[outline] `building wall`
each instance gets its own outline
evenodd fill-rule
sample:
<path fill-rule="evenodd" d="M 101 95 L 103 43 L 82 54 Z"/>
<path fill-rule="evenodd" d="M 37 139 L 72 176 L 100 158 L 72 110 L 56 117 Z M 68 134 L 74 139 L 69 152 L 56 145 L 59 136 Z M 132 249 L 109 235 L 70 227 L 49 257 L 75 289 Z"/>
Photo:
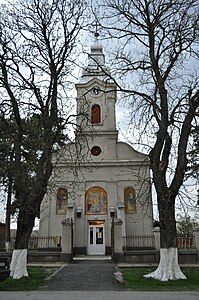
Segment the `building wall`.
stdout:
<path fill-rule="evenodd" d="M 96 220 L 105 221 L 105 228 L 106 246 L 110 246 L 111 242 L 110 230 L 111 226 L 110 208 L 115 208 L 115 211 L 119 218 L 123 218 L 123 235 L 136 234 L 152 234 L 152 210 L 150 188 L 149 182 L 146 178 L 149 173 L 148 165 L 139 165 L 134 163 L 134 165 L 120 165 L 120 166 L 112 164 L 101 166 L 92 166 L 90 165 L 82 167 L 78 172 L 78 174 L 68 173 L 66 167 L 56 171 L 56 174 L 61 174 L 61 178 L 57 177 L 53 182 L 53 186 L 49 190 L 41 206 L 41 212 L 40 235 L 62 235 L 62 226 L 61 222 L 68 216 L 56 215 L 56 194 L 58 187 L 64 187 L 68 189 L 69 193 L 68 201 L 75 204 L 74 211 L 79 207 L 82 209 L 81 218 L 77 218 L 75 213 L 75 247 L 87 247 L 88 237 L 88 226 L 89 220 Z M 98 186 L 102 188 L 107 192 L 108 200 L 108 215 L 85 215 L 85 194 L 88 189 L 94 186 Z M 127 187 L 131 187 L 135 189 L 136 193 L 136 198 L 137 212 L 130 214 L 121 213 L 121 209 L 118 209 L 118 204 L 124 204 L 124 189 Z"/>

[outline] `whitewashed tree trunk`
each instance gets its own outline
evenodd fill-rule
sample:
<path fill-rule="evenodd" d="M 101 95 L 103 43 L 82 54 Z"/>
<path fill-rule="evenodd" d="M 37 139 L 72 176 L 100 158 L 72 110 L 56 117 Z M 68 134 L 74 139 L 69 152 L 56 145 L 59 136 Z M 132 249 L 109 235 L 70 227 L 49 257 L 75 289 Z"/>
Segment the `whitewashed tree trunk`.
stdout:
<path fill-rule="evenodd" d="M 10 276 L 14 279 L 19 279 L 24 276 L 28 277 L 27 266 L 27 249 L 16 249 L 18 250 L 13 250 L 11 263 L 10 270 L 11 268 Z"/>
<path fill-rule="evenodd" d="M 11 250 L 11 242 L 5 242 L 5 248 L 6 252 L 12 251 Z"/>
<path fill-rule="evenodd" d="M 152 278 L 157 279 L 161 281 L 175 280 L 180 279 L 187 279 L 180 269 L 178 262 L 178 253 L 177 248 L 173 248 L 163 249 L 164 248 L 160 249 L 160 260 L 158 268 L 153 272 L 143 276 L 146 278 Z"/>

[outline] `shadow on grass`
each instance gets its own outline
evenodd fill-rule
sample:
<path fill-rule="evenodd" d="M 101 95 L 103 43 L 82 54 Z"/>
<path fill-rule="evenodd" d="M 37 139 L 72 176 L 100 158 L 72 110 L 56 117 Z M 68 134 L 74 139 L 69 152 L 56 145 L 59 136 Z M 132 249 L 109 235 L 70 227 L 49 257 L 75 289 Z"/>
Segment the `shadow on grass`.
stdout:
<path fill-rule="evenodd" d="M 122 269 L 123 276 L 125 281 L 125 287 L 129 289 L 143 291 L 198 291 L 199 289 L 199 268 L 182 268 L 183 273 L 184 273 L 187 278 L 187 280 L 179 280 L 164 282 L 150 278 L 144 278 L 143 276 L 144 274 L 148 274 L 155 270 L 155 268 L 125 268 L 127 269 Z"/>

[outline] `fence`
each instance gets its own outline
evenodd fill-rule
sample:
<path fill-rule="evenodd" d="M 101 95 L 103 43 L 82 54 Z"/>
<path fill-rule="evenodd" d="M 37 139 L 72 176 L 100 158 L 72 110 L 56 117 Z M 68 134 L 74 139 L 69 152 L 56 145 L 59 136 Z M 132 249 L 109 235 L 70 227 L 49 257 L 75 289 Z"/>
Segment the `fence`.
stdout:
<path fill-rule="evenodd" d="M 187 250 L 196 249 L 195 241 L 193 237 L 194 236 L 189 236 L 183 235 L 185 236 L 177 236 L 177 245 L 178 249 L 182 249 Z"/>
<path fill-rule="evenodd" d="M 155 249 L 155 239 L 154 235 L 128 235 L 124 237 L 123 238 L 123 250 L 143 249 Z M 196 249 L 195 240 L 193 236 L 184 236 L 180 235 L 182 236 L 177 236 L 177 241 L 176 239 L 177 244 L 177 248 L 183 250 L 189 250 Z"/>
<path fill-rule="evenodd" d="M 34 251 L 39 250 L 60 250 L 61 248 L 61 236 L 31 236 L 28 246 L 28 250 Z M 144 249 L 155 249 L 155 239 L 154 235 L 128 235 L 124 237 L 123 238 L 123 250 Z M 177 237 L 177 245 L 178 249 L 187 250 L 189 250 L 196 249 L 195 240 L 193 236 L 182 236 L 182 235 Z M 11 249 L 13 249 L 14 248 L 15 236 L 11 236 Z"/>
<path fill-rule="evenodd" d="M 125 250 L 142 249 L 154 249 L 155 247 L 155 242 L 154 235 L 128 235 L 124 237 L 123 238 L 123 249 Z"/>
<path fill-rule="evenodd" d="M 31 236 L 29 242 L 28 246 L 28 250 L 34 251 L 39 250 L 59 250 L 61 247 L 61 236 Z M 11 239 L 11 246 L 12 250 L 14 248 L 15 236 L 12 236 Z"/>

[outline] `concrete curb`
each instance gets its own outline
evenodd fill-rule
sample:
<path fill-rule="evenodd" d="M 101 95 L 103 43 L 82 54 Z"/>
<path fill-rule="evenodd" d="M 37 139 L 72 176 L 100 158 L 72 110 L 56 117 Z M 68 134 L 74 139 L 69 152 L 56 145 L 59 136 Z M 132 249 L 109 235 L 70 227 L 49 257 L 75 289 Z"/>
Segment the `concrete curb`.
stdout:
<path fill-rule="evenodd" d="M 54 263 L 53 261 L 53 263 L 49 263 L 48 261 L 48 263 L 44 263 L 40 262 L 41 263 L 28 263 L 27 266 L 30 267 L 34 266 L 37 267 L 44 267 L 51 268 L 56 267 L 54 268 L 59 267 L 65 266 L 68 265 L 63 263 L 63 262 Z"/>
<path fill-rule="evenodd" d="M 157 264 L 140 264 L 124 263 L 120 263 L 116 265 L 118 266 L 116 267 L 121 268 L 141 268 L 152 267 L 156 267 L 159 265 Z M 199 268 L 199 264 L 179 264 L 180 268 L 190 268 L 194 267 L 195 268 Z"/>
<path fill-rule="evenodd" d="M 66 266 L 67 266 L 67 264 L 63 264 L 62 266 L 53 273 L 46 278 L 45 280 L 47 281 L 51 279 L 60 271 Z"/>

